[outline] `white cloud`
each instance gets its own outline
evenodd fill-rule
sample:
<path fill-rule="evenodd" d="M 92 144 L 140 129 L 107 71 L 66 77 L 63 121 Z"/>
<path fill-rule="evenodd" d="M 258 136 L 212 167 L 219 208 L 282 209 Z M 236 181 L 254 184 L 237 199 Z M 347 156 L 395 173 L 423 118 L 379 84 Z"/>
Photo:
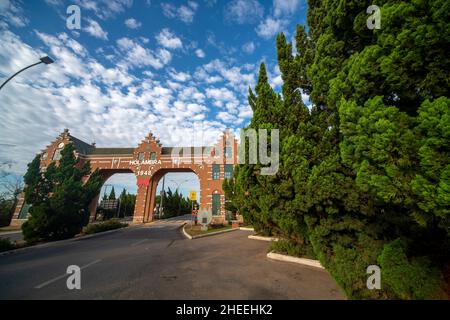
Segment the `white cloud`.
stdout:
<path fill-rule="evenodd" d="M 46 3 L 51 6 L 61 6 L 63 5 L 63 1 L 61 0 L 45 0 Z"/>
<path fill-rule="evenodd" d="M 171 58 L 170 52 L 164 49 L 161 49 L 156 53 L 149 49 L 145 48 L 138 43 L 130 39 L 125 37 L 117 40 L 117 44 L 119 49 L 125 56 L 125 67 L 131 66 L 132 67 L 141 67 L 150 66 L 156 69 L 161 69 L 165 65 L 170 62 Z"/>
<path fill-rule="evenodd" d="M 84 28 L 84 30 L 94 37 L 105 40 L 108 40 L 108 33 L 102 29 L 98 22 L 97 22 L 94 20 L 90 19 L 86 19 L 87 23 L 88 21 L 88 26 Z"/>
<path fill-rule="evenodd" d="M 195 50 L 195 53 L 198 58 L 204 58 L 206 56 L 203 50 L 199 48 Z"/>
<path fill-rule="evenodd" d="M 182 72 L 176 72 L 176 70 L 172 69 L 169 73 L 169 74 L 171 77 L 173 79 L 180 82 L 185 82 L 191 79 L 191 77 L 188 73 Z"/>
<path fill-rule="evenodd" d="M 174 18 L 180 20 L 185 23 L 189 24 L 193 22 L 194 17 L 198 8 L 198 4 L 196 2 L 192 1 L 188 1 L 186 5 L 182 5 L 178 7 L 170 3 L 161 3 L 162 10 L 164 15 L 169 18 Z"/>
<path fill-rule="evenodd" d="M 89 10 L 94 12 L 96 16 L 102 19 L 107 19 L 113 17 L 131 7 L 133 3 L 133 0 L 75 0 L 75 3 L 84 9 Z"/>
<path fill-rule="evenodd" d="M 281 32 L 285 28 L 288 21 L 271 17 L 269 16 L 262 22 L 261 22 L 255 30 L 259 36 L 265 39 L 268 39 L 274 37 L 277 33 Z"/>
<path fill-rule="evenodd" d="M 199 103 L 203 103 L 205 99 L 205 95 L 199 91 L 196 87 L 183 86 L 181 92 L 180 91 L 177 98 L 180 100 L 185 101 L 193 100 Z"/>
<path fill-rule="evenodd" d="M 167 28 L 165 28 L 161 30 L 161 31 L 156 37 L 157 42 L 162 46 L 169 49 L 175 49 L 182 48 L 182 42 L 180 38 L 178 37 Z"/>
<path fill-rule="evenodd" d="M 237 100 L 235 95 L 231 90 L 221 87 L 223 88 L 207 88 L 206 91 L 206 96 L 214 101 L 213 104 L 217 107 L 222 108 L 226 102 L 237 102 Z"/>
<path fill-rule="evenodd" d="M 246 43 L 242 46 L 242 49 L 245 53 L 250 54 L 252 54 L 254 52 L 255 48 L 255 44 L 251 41 Z"/>
<path fill-rule="evenodd" d="M 16 1 L 4 0 L 0 0 L 0 16 L 5 22 L 0 21 L 0 27 L 6 27 L 6 25 L 2 25 L 5 23 L 10 24 L 16 27 L 25 27 L 28 23 L 28 19 L 24 17 L 23 9 L 20 7 L 21 2 Z"/>
<path fill-rule="evenodd" d="M 122 38 L 118 40 L 112 54 L 112 67 L 94 58 L 87 49 L 68 34 L 51 35 L 41 32 L 34 33 L 39 44 L 33 43 L 34 47 L 43 50 L 34 49 L 12 32 L 0 30 L 2 49 L 0 53 L 0 74 L 11 74 L 32 61 L 38 60 L 40 56 L 47 54 L 56 58 L 54 64 L 48 66 L 40 65 L 17 77 L 4 88 L 0 97 L 0 113 L 2 117 L 0 137 L 8 137 L 8 142 L 19 146 L 8 150 L 0 147 L 0 159 L 16 160 L 13 171 L 23 174 L 29 161 L 67 126 L 73 135 L 87 142 L 96 141 L 98 147 L 134 147 L 151 130 L 165 146 L 212 145 L 227 126 L 240 124 L 251 115 L 251 111 L 244 102 L 248 83 L 254 84 L 254 70 L 245 66 L 230 65 L 219 60 L 215 60 L 199 68 L 192 74 L 169 69 L 170 80 L 165 80 L 167 73 L 150 71 L 164 67 L 171 59 L 171 53 L 164 48 L 148 49 L 140 39 Z M 218 112 L 225 112 L 222 117 L 210 119 Z M 204 83 L 215 83 L 213 87 L 204 89 Z M 103 55 L 108 49 L 95 53 Z M 132 72 L 131 68 L 141 68 L 136 72 Z M 222 110 L 213 110 L 216 105 Z"/>
<path fill-rule="evenodd" d="M 216 117 L 219 121 L 223 121 L 227 123 L 232 123 L 236 121 L 236 117 L 232 115 L 227 112 L 223 111 L 222 111 L 218 113 Z"/>
<path fill-rule="evenodd" d="M 270 84 L 272 88 L 280 88 L 283 84 L 283 82 L 280 70 L 278 65 L 276 65 L 274 69 L 274 72 L 272 73 L 269 72 L 269 84 Z"/>
<path fill-rule="evenodd" d="M 280 17 L 284 15 L 293 15 L 298 9 L 301 3 L 301 0 L 274 0 L 273 2 L 273 6 L 274 14 L 276 17 Z"/>
<path fill-rule="evenodd" d="M 239 67 L 235 65 L 231 67 L 227 64 L 219 59 L 216 59 L 198 68 L 197 69 L 194 76 L 199 81 L 205 82 L 209 84 L 223 81 L 227 81 L 226 85 L 234 90 L 238 91 L 243 96 L 246 98 L 249 86 L 253 87 L 255 84 L 255 70 L 248 70 L 246 65 Z M 245 71 L 251 71 L 249 73 Z"/>
<path fill-rule="evenodd" d="M 254 0 L 233 0 L 227 4 L 224 10 L 225 20 L 226 20 L 232 23 L 243 24 L 249 23 L 250 24 L 255 23 L 260 20 L 263 16 L 264 12 L 264 8 L 258 1 Z"/>
<path fill-rule="evenodd" d="M 141 27 L 142 25 L 142 23 L 133 18 L 128 18 L 130 19 L 125 20 L 125 24 L 128 28 L 133 29 L 137 29 Z"/>

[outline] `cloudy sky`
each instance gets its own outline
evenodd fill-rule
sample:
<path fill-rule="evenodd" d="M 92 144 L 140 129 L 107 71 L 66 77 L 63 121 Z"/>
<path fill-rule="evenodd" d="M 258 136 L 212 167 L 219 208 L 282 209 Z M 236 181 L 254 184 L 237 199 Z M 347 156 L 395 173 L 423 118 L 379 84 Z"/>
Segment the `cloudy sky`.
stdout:
<path fill-rule="evenodd" d="M 51 66 L 40 65 L 26 71 L 5 86 L 0 92 L 0 161 L 12 163 L 7 169 L 15 175 L 23 175 L 28 162 L 65 128 L 69 128 L 71 134 L 87 142 L 96 142 L 99 147 L 134 147 L 151 130 L 165 146 L 212 145 L 224 128 L 230 128 L 236 132 L 248 123 L 252 114 L 247 102 L 247 89 L 255 84 L 259 62 L 264 61 L 267 65 L 271 86 L 280 91 L 281 79 L 276 63 L 275 36 L 282 31 L 292 40 L 296 24 L 306 24 L 306 0 L 197 0 L 193 1 L 119 0 L 46 0 L 36 1 L 0 0 L 0 82 L 21 68 L 37 61 L 42 56 L 48 55 L 56 61 Z M 68 29 L 67 24 L 67 8 L 74 3 L 81 9 L 81 29 Z M 114 176 L 108 183 L 133 188 L 135 183 L 130 176 Z M 190 175 L 169 177 L 180 182 L 191 178 L 192 182 L 183 183 L 182 190 L 196 189 L 198 182 Z M 168 183 L 173 189 L 177 185 Z"/>

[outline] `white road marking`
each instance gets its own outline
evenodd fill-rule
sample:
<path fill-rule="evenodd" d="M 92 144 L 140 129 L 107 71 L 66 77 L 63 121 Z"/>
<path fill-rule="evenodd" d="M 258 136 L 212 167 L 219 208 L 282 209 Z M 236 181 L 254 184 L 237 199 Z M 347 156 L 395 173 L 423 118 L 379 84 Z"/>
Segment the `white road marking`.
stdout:
<path fill-rule="evenodd" d="M 64 274 L 38 285 L 33 288 L 38 289 L 40 289 L 48 285 L 66 277 L 70 275 L 67 274 Z M 84 269 L 97 263 L 101 262 L 100 258 L 99 260 L 96 260 L 88 264 L 81 267 L 80 266 L 80 270 Z"/>

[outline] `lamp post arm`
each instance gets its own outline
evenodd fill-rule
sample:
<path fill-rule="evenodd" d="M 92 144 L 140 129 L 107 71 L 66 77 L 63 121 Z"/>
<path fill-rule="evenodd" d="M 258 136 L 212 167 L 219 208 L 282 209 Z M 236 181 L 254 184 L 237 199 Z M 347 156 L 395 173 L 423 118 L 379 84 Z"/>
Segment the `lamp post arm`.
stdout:
<path fill-rule="evenodd" d="M 38 61 L 40 62 L 35 63 L 24 68 L 23 68 L 14 74 L 10 77 L 0 86 L 0 90 L 13 78 L 20 73 L 32 67 L 43 63 L 43 61 Z"/>

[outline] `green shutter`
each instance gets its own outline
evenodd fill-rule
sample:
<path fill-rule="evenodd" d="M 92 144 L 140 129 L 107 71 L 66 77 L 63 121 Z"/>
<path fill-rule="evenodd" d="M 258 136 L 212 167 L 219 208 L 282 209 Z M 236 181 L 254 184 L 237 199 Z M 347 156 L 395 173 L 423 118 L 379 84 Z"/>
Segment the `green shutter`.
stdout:
<path fill-rule="evenodd" d="M 224 167 L 224 175 L 225 179 L 229 179 L 233 178 L 233 165 L 231 164 L 225 164 Z"/>
<path fill-rule="evenodd" d="M 212 214 L 215 215 L 220 215 L 220 206 L 221 208 L 220 199 L 220 194 L 213 194 L 212 199 Z"/>
<path fill-rule="evenodd" d="M 220 178 L 220 165 L 218 164 L 213 164 L 212 167 L 212 179 L 215 180 L 219 180 Z"/>

